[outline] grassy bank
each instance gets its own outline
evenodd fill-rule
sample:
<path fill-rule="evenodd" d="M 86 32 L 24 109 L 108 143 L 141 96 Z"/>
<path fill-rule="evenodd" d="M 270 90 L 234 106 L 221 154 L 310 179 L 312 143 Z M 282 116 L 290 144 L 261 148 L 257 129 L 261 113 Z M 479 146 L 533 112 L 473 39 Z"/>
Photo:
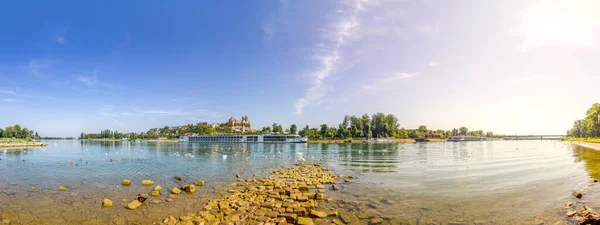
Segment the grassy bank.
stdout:
<path fill-rule="evenodd" d="M 0 148 L 8 148 L 25 147 L 29 147 L 44 146 L 48 145 L 46 143 L 34 142 L 30 139 L 16 138 L 0 138 Z"/>
<path fill-rule="evenodd" d="M 560 140 L 565 141 L 581 142 L 594 143 L 600 143 L 600 138 L 568 138 L 563 138 Z"/>

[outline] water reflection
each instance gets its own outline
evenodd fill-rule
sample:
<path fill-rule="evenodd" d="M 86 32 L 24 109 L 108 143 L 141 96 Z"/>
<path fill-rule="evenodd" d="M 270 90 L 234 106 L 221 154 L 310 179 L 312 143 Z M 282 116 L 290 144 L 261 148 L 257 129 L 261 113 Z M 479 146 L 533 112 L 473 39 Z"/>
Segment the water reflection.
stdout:
<path fill-rule="evenodd" d="M 583 162 L 586 170 L 589 174 L 589 176 L 595 179 L 600 179 L 600 151 L 592 149 L 577 145 L 573 146 L 573 154 L 576 162 Z"/>

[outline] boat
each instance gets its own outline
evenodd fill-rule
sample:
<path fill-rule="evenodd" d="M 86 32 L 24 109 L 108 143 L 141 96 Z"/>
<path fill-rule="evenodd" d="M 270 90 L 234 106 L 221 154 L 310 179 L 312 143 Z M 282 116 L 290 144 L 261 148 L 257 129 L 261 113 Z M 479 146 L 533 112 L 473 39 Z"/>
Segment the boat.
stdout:
<path fill-rule="evenodd" d="M 418 142 L 429 142 L 430 140 L 426 138 L 416 138 L 415 141 Z"/>
<path fill-rule="evenodd" d="M 228 134 L 222 134 L 218 135 L 200 135 L 178 136 L 178 142 L 210 143 L 306 143 L 308 139 L 303 138 L 298 135 L 292 135 L 284 134 L 280 135 L 276 134 L 250 135 Z"/>

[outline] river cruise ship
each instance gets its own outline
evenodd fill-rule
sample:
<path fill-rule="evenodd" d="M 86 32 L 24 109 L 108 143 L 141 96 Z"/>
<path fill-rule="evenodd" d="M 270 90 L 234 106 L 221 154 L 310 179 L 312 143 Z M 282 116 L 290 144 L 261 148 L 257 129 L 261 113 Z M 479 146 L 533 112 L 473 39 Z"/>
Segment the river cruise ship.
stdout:
<path fill-rule="evenodd" d="M 186 142 L 209 143 L 306 143 L 308 139 L 303 138 L 298 135 L 277 135 L 273 134 L 257 135 L 248 135 L 226 134 L 220 135 L 208 135 L 186 136 L 180 136 L 178 139 L 179 142 Z"/>

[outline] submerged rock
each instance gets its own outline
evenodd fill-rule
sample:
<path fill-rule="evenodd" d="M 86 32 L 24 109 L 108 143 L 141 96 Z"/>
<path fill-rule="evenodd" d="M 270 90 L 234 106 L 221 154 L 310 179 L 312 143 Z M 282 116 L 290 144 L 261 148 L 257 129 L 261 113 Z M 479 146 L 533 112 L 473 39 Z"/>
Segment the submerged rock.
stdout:
<path fill-rule="evenodd" d="M 157 191 L 161 191 L 162 189 L 163 188 L 159 185 L 158 185 L 152 190 Z"/>
<path fill-rule="evenodd" d="M 338 190 L 340 189 L 337 185 L 333 184 L 332 187 L 332 189 L 337 191 Z"/>
<path fill-rule="evenodd" d="M 122 179 L 122 184 L 123 186 L 127 186 L 131 185 L 131 180 L 124 179 L 123 181 Z"/>
<path fill-rule="evenodd" d="M 204 181 L 200 180 L 194 183 L 196 186 L 204 186 Z"/>
<path fill-rule="evenodd" d="M 113 206 L 113 202 L 112 201 L 108 199 L 104 199 L 102 205 L 104 207 L 111 207 Z"/>
<path fill-rule="evenodd" d="M 131 210 L 139 208 L 142 204 L 143 203 L 137 200 L 135 200 L 133 201 L 126 206 L 127 209 L 133 209 Z"/>
<path fill-rule="evenodd" d="M 582 195 L 582 193 L 576 191 L 572 193 L 572 195 L 580 199 L 581 199 Z"/>
<path fill-rule="evenodd" d="M 152 196 L 156 197 L 160 195 L 159 191 L 151 191 L 151 196 Z"/>
<path fill-rule="evenodd" d="M 324 218 L 327 217 L 327 213 L 315 210 L 311 210 L 309 215 L 312 217 L 320 218 Z"/>
<path fill-rule="evenodd" d="M 191 194 L 196 192 L 196 189 L 195 185 L 191 184 L 192 185 L 187 185 L 183 186 L 183 191 L 184 189 L 187 193 Z"/>
<path fill-rule="evenodd" d="M 183 180 L 182 177 L 178 176 L 175 176 L 175 179 L 180 182 Z"/>
<path fill-rule="evenodd" d="M 67 190 L 68 189 L 63 186 L 60 186 L 58 189 L 58 190 L 63 191 Z"/>
<path fill-rule="evenodd" d="M 172 193 L 175 194 L 180 194 L 181 192 L 181 190 L 180 189 L 175 187 L 175 188 L 172 189 Z"/>
<path fill-rule="evenodd" d="M 145 186 L 150 186 L 154 184 L 154 181 L 150 180 L 142 180 L 142 185 Z"/>

